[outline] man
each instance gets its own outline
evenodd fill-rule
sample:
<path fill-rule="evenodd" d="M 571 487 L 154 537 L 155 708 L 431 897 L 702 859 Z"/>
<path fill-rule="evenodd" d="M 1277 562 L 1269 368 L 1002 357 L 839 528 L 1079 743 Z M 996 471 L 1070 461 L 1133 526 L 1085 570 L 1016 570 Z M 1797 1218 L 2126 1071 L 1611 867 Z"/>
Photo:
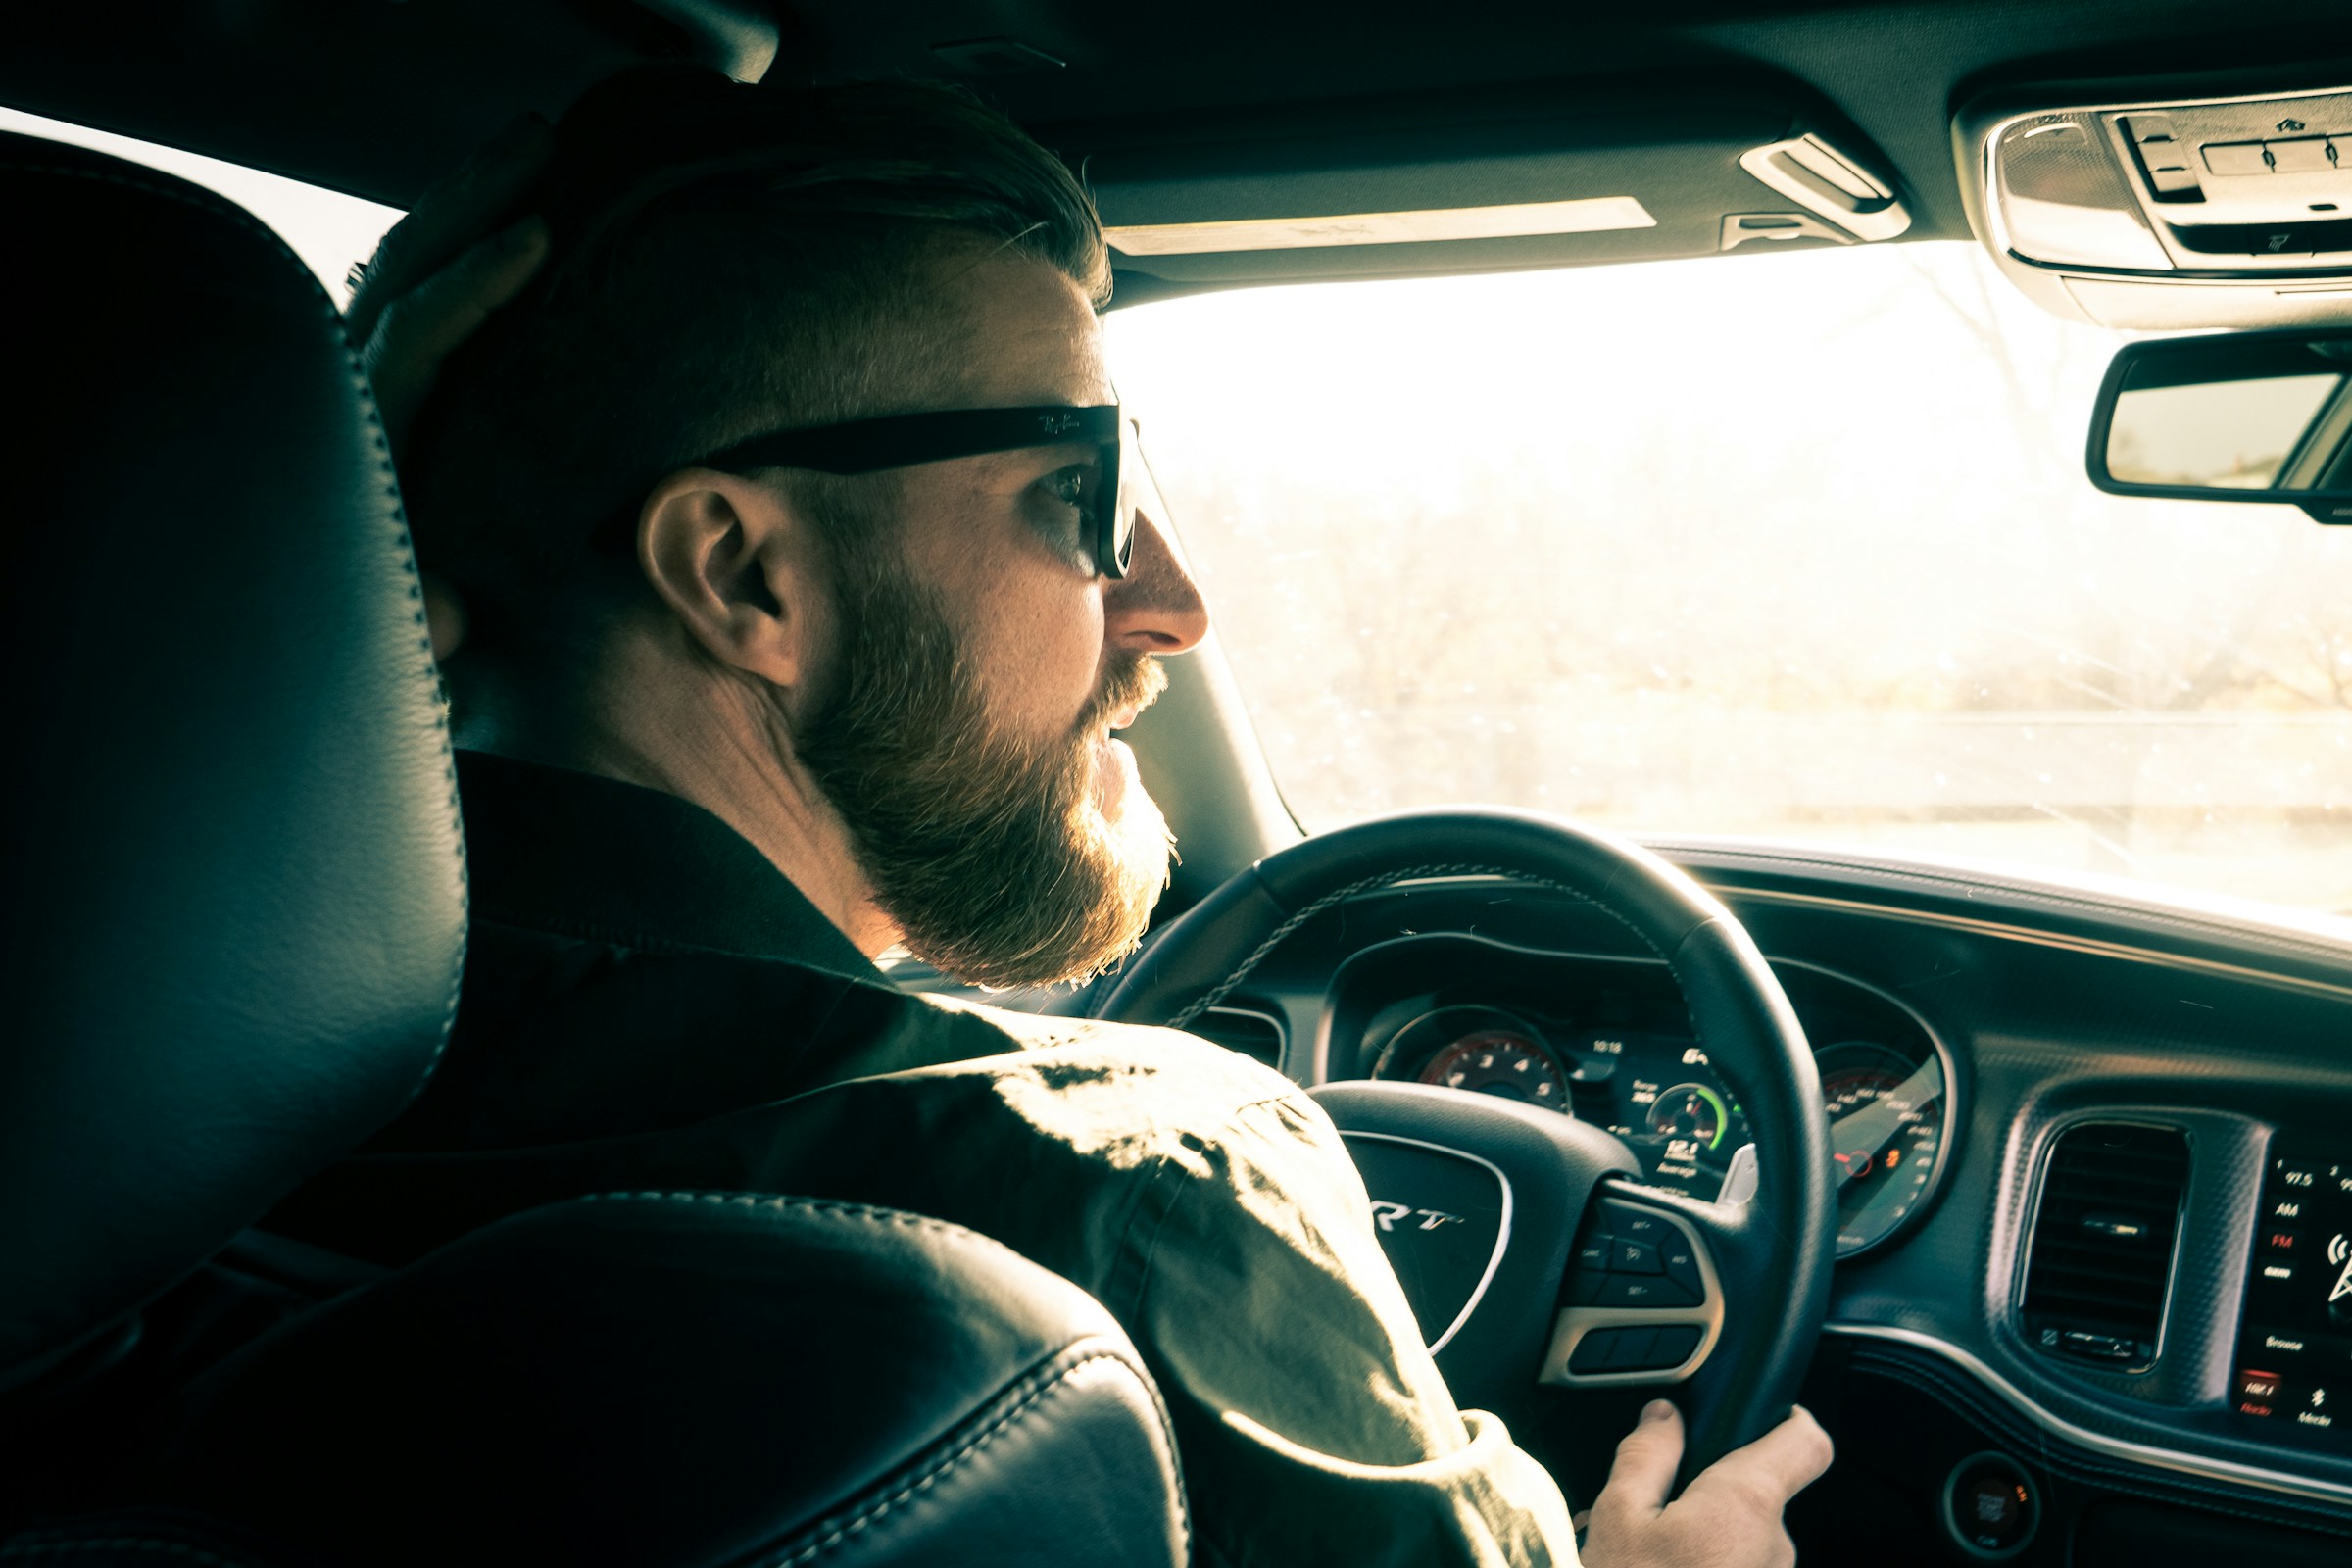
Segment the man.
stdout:
<path fill-rule="evenodd" d="M 1371 1231 L 1363 1189 L 1327 1120 L 1285 1079 L 1191 1037 L 951 1004 L 896 991 L 869 959 L 896 942 L 967 980 L 1002 987 L 1086 978 L 1133 950 L 1166 875 L 1167 833 L 1112 731 L 1131 721 L 1207 626 L 1200 594 L 1153 517 L 1132 514 L 1106 481 L 1122 439 L 1095 318 L 1108 279 L 1099 223 L 1068 172 L 1007 123 L 955 92 L 900 83 L 773 95 L 688 74 L 609 84 L 566 117 L 539 212 L 402 303 L 414 346 L 380 355 L 375 376 L 396 406 L 459 338 L 402 460 L 421 559 L 464 602 L 465 641 L 445 633 L 472 872 L 473 942 L 456 1032 L 436 1079 L 410 1114 L 287 1204 L 284 1229 L 393 1261 L 536 1202 L 619 1187 L 734 1188 L 854 1199 L 937 1215 L 993 1236 L 1094 1293 L 1132 1334 L 1169 1399 L 1206 1561 L 1574 1562 L 1573 1532 L 1555 1484 L 1490 1417 L 1456 1412 Z M 1592 1517 L 1589 1562 L 1743 1564 L 1788 1560 L 1780 1507 L 1828 1463 L 1827 1440 L 1803 1413 L 1667 1500 L 1682 1438 L 1662 1400 L 1634 1432 Z"/>

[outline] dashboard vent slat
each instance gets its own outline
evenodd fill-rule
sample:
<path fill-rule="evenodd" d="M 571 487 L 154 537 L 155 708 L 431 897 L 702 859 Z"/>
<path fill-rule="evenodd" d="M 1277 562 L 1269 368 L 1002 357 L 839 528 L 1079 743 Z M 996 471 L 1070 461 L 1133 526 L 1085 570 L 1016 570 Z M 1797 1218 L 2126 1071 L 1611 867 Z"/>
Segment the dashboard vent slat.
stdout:
<path fill-rule="evenodd" d="M 2180 1130 L 2125 1124 L 2082 1124 L 2069 1129 L 2055 1142 L 2045 1166 L 2022 1298 L 2022 1312 L 2027 1339 L 2038 1348 L 2115 1370 L 2142 1370 L 2156 1359 L 2189 1165 L 2187 1139 Z"/>

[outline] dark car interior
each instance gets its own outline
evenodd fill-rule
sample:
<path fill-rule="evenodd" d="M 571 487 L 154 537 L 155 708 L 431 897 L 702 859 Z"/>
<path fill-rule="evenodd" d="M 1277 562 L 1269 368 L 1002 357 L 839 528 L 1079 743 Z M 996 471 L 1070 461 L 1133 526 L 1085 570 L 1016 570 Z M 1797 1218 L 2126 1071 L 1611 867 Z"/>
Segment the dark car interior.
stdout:
<path fill-rule="evenodd" d="M 464 964 L 466 887 L 450 744 L 388 449 L 331 300 L 274 234 L 227 200 L 129 162 L 28 135 L 0 135 L 0 359 L 11 374 L 9 625 L 24 721 L 9 838 L 11 1026 L 0 1074 L 0 1561 L 1184 1562 L 1191 1550 L 1180 1458 L 1142 1358 L 1098 1302 L 1000 1246 L 924 1217 L 772 1195 L 580 1194 L 387 1271 L 271 1234 L 271 1205 L 399 1112 L 434 1068 Z M 1357 1157 L 1381 1239 L 1458 1401 L 1500 1412 L 1574 1499 L 1589 1499 L 1641 1402 L 1667 1392 L 1692 1420 L 1691 1472 L 1803 1402 L 1838 1442 L 1838 1461 L 1788 1513 L 1803 1560 L 2103 1565 L 2240 1556 L 2284 1565 L 2352 1556 L 2352 921 L 2321 913 L 1816 845 L 1653 834 L 1637 845 L 1531 813 L 1471 806 L 1304 833 L 1285 806 L 1232 670 L 1214 647 L 1182 661 L 1133 744 L 1184 854 L 1144 953 L 1084 990 L 984 1001 L 1195 1030 L 1312 1088 Z M 2266 333 L 2120 358 L 2091 432 L 2086 487 L 2300 504 L 2318 529 L 2352 514 L 2341 333 L 2351 320 L 2352 131 L 2352 14 L 2297 0 L 2239 15 L 2171 0 L 1692 0 L 1648 7 L 846 5 L 731 0 L 97 3 L 8 21 L 0 106 L 227 161 L 403 209 L 499 124 L 646 61 L 689 60 L 767 87 L 896 74 L 965 81 L 1082 172 L 1109 229 L 1119 308 L 1263 285 L 1687 261 L 1695 273 L 1792 249 L 1972 240 L 2041 309 L 2112 328 Z M 2286 374 L 2332 377 L 2274 473 L 2197 476 L 2119 445 L 2132 397 Z M 976 996 L 910 963 L 902 984 Z"/>

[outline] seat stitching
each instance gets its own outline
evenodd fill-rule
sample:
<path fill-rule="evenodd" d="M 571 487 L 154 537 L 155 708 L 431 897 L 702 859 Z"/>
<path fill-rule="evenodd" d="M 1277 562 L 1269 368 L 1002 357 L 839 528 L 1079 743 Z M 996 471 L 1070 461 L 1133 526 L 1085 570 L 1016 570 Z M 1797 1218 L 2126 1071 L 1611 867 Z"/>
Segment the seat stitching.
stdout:
<path fill-rule="evenodd" d="M 895 1494 L 876 1502 L 819 1540 L 785 1556 L 767 1560 L 762 1568 L 796 1568 L 835 1549 L 933 1486 L 986 1446 L 1017 1419 L 1082 1369 L 1099 1361 L 1109 1361 L 1134 1375 L 1135 1370 L 1124 1357 L 1105 1351 L 1088 1355 L 1054 1372 L 1035 1375 L 1038 1385 L 994 1418 L 968 1442 Z"/>
<path fill-rule="evenodd" d="M 586 1195 L 576 1202 L 706 1203 L 746 1208 L 789 1209 L 845 1216 L 987 1241 L 992 1240 L 957 1224 L 905 1210 L 842 1200 L 717 1192 L 643 1191 Z M 1163 1402 L 1146 1380 L 1170 1462 L 1181 1476 L 1181 1458 Z M 1178 1507 L 1180 1526 L 1188 1542 L 1192 1535 L 1187 1498 L 1179 1479 Z M 994 1434 L 994 1425 L 945 1464 L 954 1464 Z M 1110 1359 L 1133 1369 L 1124 1357 L 1104 1352 L 1087 1359 Z M 786 1568 L 803 1558 L 781 1559 L 768 1568 Z M 997 1425 L 1019 1413 L 1017 1408 L 1004 1414 Z M 894 1506 L 909 1494 L 903 1494 L 883 1506 Z M 1064 1379 L 1077 1369 L 1075 1365 L 1058 1374 Z M 1026 1403 L 1043 1395 L 1043 1387 Z"/>
<path fill-rule="evenodd" d="M 962 1226 L 931 1216 L 850 1200 L 721 1192 L 643 1191 L 584 1195 L 577 1202 L 645 1202 L 699 1203 L 751 1208 L 793 1209 L 836 1214 L 989 1241 L 994 1245 L 1004 1245 Z"/>

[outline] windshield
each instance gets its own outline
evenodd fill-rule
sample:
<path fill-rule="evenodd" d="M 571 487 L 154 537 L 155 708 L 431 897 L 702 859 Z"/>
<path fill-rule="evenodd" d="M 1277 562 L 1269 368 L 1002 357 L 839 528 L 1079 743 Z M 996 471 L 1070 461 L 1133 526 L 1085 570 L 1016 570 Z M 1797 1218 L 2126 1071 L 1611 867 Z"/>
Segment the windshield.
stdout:
<path fill-rule="evenodd" d="M 1473 802 L 1539 808 L 1631 833 L 1769 835 L 2095 870 L 2320 908 L 2352 911 L 2352 531 L 2320 527 L 2293 507 L 2131 500 L 2098 494 L 2083 477 L 2083 445 L 2096 384 L 2123 334 L 2059 321 L 2010 290 L 1976 245 L 1922 242 L 1499 276 L 1231 292 L 1122 311 L 1110 318 L 1112 361 L 1289 803 L 1309 830 L 1419 805 Z"/>

